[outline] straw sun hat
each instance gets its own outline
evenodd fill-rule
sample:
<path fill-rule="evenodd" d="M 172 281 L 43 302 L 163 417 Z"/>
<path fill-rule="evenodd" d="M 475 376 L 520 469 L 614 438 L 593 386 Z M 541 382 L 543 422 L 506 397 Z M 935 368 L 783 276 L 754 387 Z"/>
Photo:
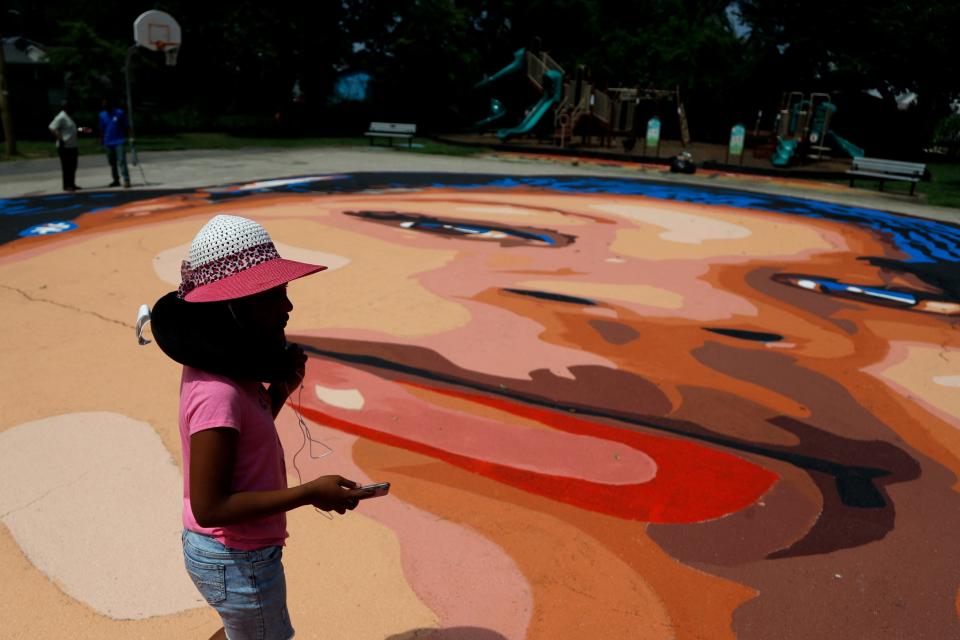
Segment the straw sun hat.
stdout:
<path fill-rule="evenodd" d="M 283 259 L 279 255 L 267 231 L 255 221 L 233 215 L 216 215 L 202 227 L 191 243 L 189 257 L 181 266 L 181 282 L 177 296 L 188 302 L 209 302 L 229 300 L 257 294 L 288 282 L 323 270 L 328 267 Z"/>

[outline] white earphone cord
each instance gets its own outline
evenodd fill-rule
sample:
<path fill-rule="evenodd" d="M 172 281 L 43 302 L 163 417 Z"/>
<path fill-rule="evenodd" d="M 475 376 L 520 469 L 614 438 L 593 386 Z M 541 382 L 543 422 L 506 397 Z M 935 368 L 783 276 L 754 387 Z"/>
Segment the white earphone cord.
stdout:
<path fill-rule="evenodd" d="M 302 393 L 304 386 L 301 381 L 298 393 L 298 399 L 296 404 L 293 408 L 298 421 L 303 437 L 300 448 L 293 454 L 292 459 L 293 465 L 297 475 L 298 480 L 298 484 L 303 484 L 302 475 L 297 463 L 297 456 L 309 445 L 308 454 L 312 460 L 318 460 L 332 454 L 333 450 L 326 444 L 318 440 L 313 439 L 299 409 L 302 405 Z M 313 454 L 313 444 L 315 443 L 327 450 L 319 456 Z M 333 519 L 332 515 L 314 506 L 316 511 L 320 513 L 329 519 Z"/>

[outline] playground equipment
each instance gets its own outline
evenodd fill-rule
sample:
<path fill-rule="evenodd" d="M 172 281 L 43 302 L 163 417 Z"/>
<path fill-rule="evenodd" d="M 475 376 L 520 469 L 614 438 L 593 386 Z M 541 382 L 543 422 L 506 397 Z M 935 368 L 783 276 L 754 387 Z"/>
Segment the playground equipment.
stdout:
<path fill-rule="evenodd" d="M 541 83 L 543 88 L 542 97 L 534 107 L 528 111 L 521 123 L 515 127 L 500 129 L 496 134 L 501 141 L 506 141 L 513 137 L 530 133 L 551 109 L 560 102 L 563 94 L 563 77 L 561 72 L 549 69 L 544 72 Z"/>
<path fill-rule="evenodd" d="M 561 102 L 563 95 L 563 87 L 564 69 L 544 51 L 536 54 L 528 50 L 522 50 L 515 55 L 515 62 L 521 52 L 523 53 L 522 67 L 529 85 L 541 96 L 537 103 L 528 110 L 519 124 L 511 128 L 503 128 L 497 131 L 497 137 L 504 142 L 514 137 L 531 133 L 543 121 L 545 116 Z"/>
<path fill-rule="evenodd" d="M 609 139 L 611 126 L 614 121 L 610 96 L 605 92 L 596 89 L 589 79 L 589 75 L 585 67 L 578 66 L 572 79 L 563 85 L 563 95 L 554 115 L 554 142 L 560 146 L 565 146 L 572 137 L 579 124 L 589 117 L 597 126 L 598 131 L 605 142 Z"/>
<path fill-rule="evenodd" d="M 829 94 L 813 92 L 808 97 L 801 92 L 794 91 L 784 94 L 775 127 L 777 142 L 771 161 L 774 166 L 788 166 L 804 155 L 809 159 L 821 160 L 825 151 L 830 153 L 833 149 L 825 144 L 830 140 L 837 144 L 844 152 L 852 157 L 862 157 L 865 151 L 839 136 L 830 129 L 831 120 L 837 109 Z"/>
<path fill-rule="evenodd" d="M 679 87 L 670 90 L 650 88 L 628 87 L 616 87 L 608 90 L 611 95 L 612 112 L 611 125 L 611 134 L 624 136 L 625 148 L 637 138 L 643 138 L 648 121 L 645 111 L 650 113 L 655 117 L 664 112 L 675 111 L 682 144 L 685 150 L 690 144 L 690 134 L 684 105 L 680 95 Z M 642 109 L 645 104 L 648 109 Z"/>
<path fill-rule="evenodd" d="M 490 89 L 506 78 L 513 76 L 526 68 L 525 60 L 528 52 L 524 49 L 520 49 L 514 53 L 513 60 L 498 72 L 482 80 L 474 85 L 474 90 Z M 491 98 L 488 115 L 480 120 L 474 123 L 473 128 L 482 129 L 507 115 L 507 110 L 503 102 L 496 98 Z"/>
<path fill-rule="evenodd" d="M 675 102 L 684 147 L 689 146 L 689 131 L 679 90 L 642 89 L 635 87 L 620 87 L 602 91 L 593 86 L 585 67 L 579 66 L 570 78 L 563 69 L 548 53 L 521 49 L 515 52 L 510 63 L 491 76 L 485 78 L 474 86 L 474 90 L 490 90 L 501 85 L 510 77 L 524 77 L 525 83 L 540 95 L 539 100 L 530 108 L 526 109 L 523 119 L 516 126 L 500 128 L 497 132 L 498 139 L 505 142 L 515 137 L 549 129 L 550 117 L 552 112 L 553 142 L 561 147 L 568 145 L 576 131 L 585 135 L 599 135 L 606 146 L 613 136 L 620 136 L 634 144 L 646 125 L 646 117 L 639 121 L 642 103 L 655 102 L 654 112 L 659 112 L 660 103 L 666 101 Z M 486 116 L 473 124 L 474 128 L 483 129 L 505 118 L 513 108 L 496 97 L 492 97 Z"/>
<path fill-rule="evenodd" d="M 495 98 L 491 98 L 490 102 L 489 115 L 474 124 L 474 128 L 482 129 L 506 115 L 506 109 L 502 102 Z"/>

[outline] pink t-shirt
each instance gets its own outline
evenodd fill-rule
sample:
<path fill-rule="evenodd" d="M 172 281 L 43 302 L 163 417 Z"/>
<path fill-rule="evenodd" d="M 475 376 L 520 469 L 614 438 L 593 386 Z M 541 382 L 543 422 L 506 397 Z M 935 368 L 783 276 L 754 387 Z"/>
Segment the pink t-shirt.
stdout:
<path fill-rule="evenodd" d="M 224 527 L 202 527 L 195 521 L 190 499 L 190 435 L 206 429 L 224 427 L 236 429 L 239 433 L 232 487 L 233 492 L 276 490 L 287 488 L 283 450 L 274 423 L 269 395 L 263 385 L 257 382 L 237 380 L 185 366 L 181 378 L 179 424 L 183 456 L 183 524 L 186 529 L 211 536 L 229 547 L 246 550 L 283 545 L 286 537 L 286 514 L 282 513 Z"/>

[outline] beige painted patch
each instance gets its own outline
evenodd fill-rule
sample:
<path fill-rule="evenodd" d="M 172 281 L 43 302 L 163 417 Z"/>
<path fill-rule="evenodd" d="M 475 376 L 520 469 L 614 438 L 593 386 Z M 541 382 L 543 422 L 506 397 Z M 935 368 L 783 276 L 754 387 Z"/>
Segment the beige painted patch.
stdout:
<path fill-rule="evenodd" d="M 350 410 L 359 410 L 364 407 L 365 401 L 361 392 L 357 389 L 337 389 L 326 387 L 319 385 L 315 385 L 315 393 L 317 398 L 326 404 L 339 408 Z"/>
<path fill-rule="evenodd" d="M 804 256 L 814 253 L 849 249 L 844 237 L 828 228 L 830 223 L 821 221 L 816 225 L 806 218 L 801 225 L 782 216 L 766 215 L 761 212 L 735 213 L 723 208 L 711 208 L 709 216 L 690 214 L 690 206 L 597 205 L 616 208 L 608 212 L 618 211 L 637 224 L 638 228 L 619 229 L 610 247 L 611 252 L 654 261 L 675 259 L 696 260 L 728 258 L 736 261 L 775 256 Z M 665 229 L 653 237 L 652 233 L 656 228 Z"/>
<path fill-rule="evenodd" d="M 618 312 L 614 309 L 602 307 L 587 307 L 582 310 L 584 314 L 609 318 L 618 318 L 619 316 Z"/>
<path fill-rule="evenodd" d="M 275 238 L 294 236 L 317 238 L 323 248 L 349 255 L 351 262 L 341 269 L 301 279 L 292 284 L 291 299 L 295 305 L 287 329 L 288 333 L 325 331 L 330 329 L 347 328 L 361 330 L 367 329 L 404 338 L 436 334 L 466 325 L 471 315 L 464 306 L 430 292 L 417 278 L 420 274 L 441 268 L 457 257 L 456 252 L 447 250 L 430 250 L 383 241 L 362 233 L 326 226 L 319 222 L 299 221 L 272 221 L 267 228 Z"/>
<path fill-rule="evenodd" d="M 950 376 L 936 376 L 932 379 L 936 384 L 947 387 L 954 387 L 952 388 L 960 387 L 960 375 L 952 375 Z"/>
<path fill-rule="evenodd" d="M 708 240 L 735 240 L 750 237 L 751 230 L 741 225 L 724 222 L 713 217 L 696 215 L 679 211 L 675 208 L 668 208 L 650 204 L 617 204 L 601 203 L 589 205 L 591 209 L 596 210 L 664 229 L 659 235 L 661 239 L 673 242 L 687 244 L 699 244 Z"/>
<path fill-rule="evenodd" d="M 890 341 L 890 353 L 883 361 L 864 370 L 909 395 L 916 401 L 930 409 L 942 419 L 960 430 L 960 397 L 954 389 L 960 385 L 960 376 L 954 374 L 960 369 L 960 349 L 951 349 L 925 344 L 902 341 Z"/>
<path fill-rule="evenodd" d="M 221 626 L 217 615 L 211 607 L 197 607 L 181 613 L 138 620 L 117 620 L 98 614 L 84 604 L 65 595 L 61 589 L 34 567 L 24 555 L 6 527 L 0 524 L 0 558 L 3 562 L 3 578 L 0 582 L 0 636 L 6 640 L 48 640 L 68 637 L 72 640 L 116 640 L 134 638 L 138 640 L 205 639 Z"/>
<path fill-rule="evenodd" d="M 150 425 L 114 412 L 69 413 L 20 425 L 0 434 L 0 513 L 5 524 L 29 560 L 68 595 L 104 615 L 117 619 L 140 619 L 179 612 L 205 604 L 183 570 L 180 544 L 181 482 L 179 470 Z"/>

